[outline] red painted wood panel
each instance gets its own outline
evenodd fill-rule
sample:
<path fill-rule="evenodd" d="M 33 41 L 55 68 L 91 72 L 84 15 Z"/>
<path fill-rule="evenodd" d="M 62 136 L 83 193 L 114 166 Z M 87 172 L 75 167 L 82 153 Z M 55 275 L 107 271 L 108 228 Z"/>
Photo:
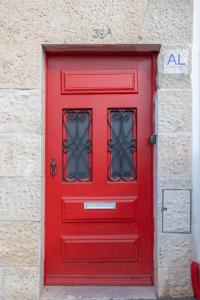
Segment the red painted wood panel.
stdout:
<path fill-rule="evenodd" d="M 154 90 L 154 77 L 154 55 L 104 54 L 97 53 L 94 55 L 86 53 L 83 54 L 65 54 L 59 55 L 49 54 L 47 58 L 47 81 L 46 88 L 47 92 L 46 115 L 46 165 L 45 174 L 46 190 L 45 213 L 45 284 L 79 284 L 138 285 L 150 285 L 153 281 L 153 203 L 152 199 L 153 191 L 152 163 L 153 151 L 152 147 L 149 143 L 149 137 L 153 133 L 152 116 L 152 98 Z M 66 134 L 63 125 L 63 110 L 75 111 L 80 110 L 90 110 L 92 119 L 90 134 L 92 142 L 91 157 L 92 178 L 87 182 L 65 182 L 62 175 L 63 167 L 63 162 L 62 144 Z M 134 110 L 138 116 L 133 137 L 137 139 L 137 151 L 134 157 L 138 176 L 131 181 L 110 181 L 108 177 L 108 167 L 111 160 L 111 154 L 108 150 L 108 140 L 113 137 L 108 125 L 108 112 L 114 109 L 123 110 Z M 114 202 L 116 206 L 112 209 L 84 209 L 84 202 Z M 50 165 L 53 158 L 56 163 L 56 176 L 50 176 Z M 131 70 L 130 74 L 137 74 L 137 80 L 133 83 L 126 71 Z M 62 74 L 75 74 L 70 79 Z M 94 70 L 95 77 L 90 73 Z"/>
<path fill-rule="evenodd" d="M 82 221 L 87 222 L 91 221 L 96 222 L 97 220 L 114 221 L 127 221 L 129 219 L 133 221 L 137 219 L 137 205 L 138 199 L 137 197 L 131 198 L 122 197 L 120 198 L 116 197 L 112 198 L 85 198 L 79 199 L 75 198 L 67 198 L 63 199 L 63 205 L 62 210 L 63 218 L 63 222 L 76 221 Z M 116 203 L 116 209 L 84 209 L 84 202 L 96 203 L 107 202 Z"/>
<path fill-rule="evenodd" d="M 112 93 L 117 91 L 119 93 L 137 93 L 137 70 L 117 70 L 119 71 L 111 70 L 102 71 L 92 70 L 81 70 L 77 71 L 62 71 L 62 94 L 98 93 Z"/>
<path fill-rule="evenodd" d="M 106 262 L 112 262 L 137 261 L 138 257 L 138 247 L 137 236 L 118 236 L 120 235 L 113 236 L 107 235 L 109 236 L 97 236 L 71 237 L 62 238 L 62 260 L 65 262 L 97 262 L 101 261 Z M 115 251 L 110 251 L 110 249 L 115 249 Z"/>

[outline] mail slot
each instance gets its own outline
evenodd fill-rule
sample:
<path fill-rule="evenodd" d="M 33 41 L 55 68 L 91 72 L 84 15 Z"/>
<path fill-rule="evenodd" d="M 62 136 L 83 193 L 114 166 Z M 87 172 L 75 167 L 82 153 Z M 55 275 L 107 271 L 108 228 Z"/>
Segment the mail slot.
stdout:
<path fill-rule="evenodd" d="M 116 203 L 114 202 L 84 202 L 84 209 L 94 209 L 92 210 L 97 209 L 116 209 Z"/>

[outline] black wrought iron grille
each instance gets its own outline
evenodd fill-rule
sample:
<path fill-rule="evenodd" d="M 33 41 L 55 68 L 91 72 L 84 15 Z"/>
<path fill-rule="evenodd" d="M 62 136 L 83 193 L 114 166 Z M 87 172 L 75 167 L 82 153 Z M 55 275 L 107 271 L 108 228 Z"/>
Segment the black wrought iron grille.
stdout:
<path fill-rule="evenodd" d="M 63 154 L 63 180 L 67 182 L 84 181 L 91 181 L 91 153 L 92 149 L 91 132 L 91 125 L 92 119 L 91 110 L 68 110 L 66 108 L 63 112 L 63 144 L 62 148 Z"/>
<path fill-rule="evenodd" d="M 136 152 L 137 148 L 136 133 L 136 109 L 108 109 L 108 119 L 109 133 L 110 137 L 108 140 L 108 150 L 110 154 L 109 164 L 108 169 L 108 179 L 111 181 L 131 181 L 136 180 L 137 175 L 136 164 Z"/>

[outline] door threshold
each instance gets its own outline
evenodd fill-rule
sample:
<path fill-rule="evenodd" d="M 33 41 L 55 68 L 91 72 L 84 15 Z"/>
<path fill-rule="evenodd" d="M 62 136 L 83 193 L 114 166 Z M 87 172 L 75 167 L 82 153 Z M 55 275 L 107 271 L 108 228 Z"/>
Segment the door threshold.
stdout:
<path fill-rule="evenodd" d="M 124 300 L 145 299 L 157 299 L 154 287 L 152 286 L 44 286 L 40 299 L 41 300 Z"/>

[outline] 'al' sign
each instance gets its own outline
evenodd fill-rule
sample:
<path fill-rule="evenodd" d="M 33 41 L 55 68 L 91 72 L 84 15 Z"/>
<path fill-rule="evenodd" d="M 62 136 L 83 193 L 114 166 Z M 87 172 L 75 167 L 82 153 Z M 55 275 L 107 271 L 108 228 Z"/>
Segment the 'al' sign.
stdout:
<path fill-rule="evenodd" d="M 168 51 L 164 53 L 164 73 L 187 73 L 188 71 L 188 51 L 186 50 L 171 50 L 173 51 Z"/>

